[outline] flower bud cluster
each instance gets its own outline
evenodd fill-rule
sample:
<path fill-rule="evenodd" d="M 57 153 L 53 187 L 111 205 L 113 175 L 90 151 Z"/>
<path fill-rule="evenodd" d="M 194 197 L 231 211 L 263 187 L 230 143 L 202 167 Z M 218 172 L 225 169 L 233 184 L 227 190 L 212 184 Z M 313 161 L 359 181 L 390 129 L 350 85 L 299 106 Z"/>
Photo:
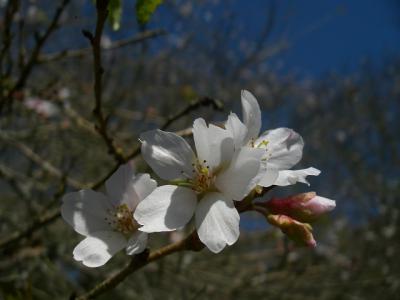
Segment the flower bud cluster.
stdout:
<path fill-rule="evenodd" d="M 316 242 L 312 234 L 312 227 L 309 223 L 316 221 L 322 215 L 333 210 L 336 206 L 335 201 L 319 196 L 314 192 L 309 192 L 282 198 L 273 198 L 266 202 L 257 204 L 267 210 L 268 214 L 266 214 L 267 221 L 272 225 L 278 227 L 281 231 L 298 244 L 311 247 L 316 247 Z"/>

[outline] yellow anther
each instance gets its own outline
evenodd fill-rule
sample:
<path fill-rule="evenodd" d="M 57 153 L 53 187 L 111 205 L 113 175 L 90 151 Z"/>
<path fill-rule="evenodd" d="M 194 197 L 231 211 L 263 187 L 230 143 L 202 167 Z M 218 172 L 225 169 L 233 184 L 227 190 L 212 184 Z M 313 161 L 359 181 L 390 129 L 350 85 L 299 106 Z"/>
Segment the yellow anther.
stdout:
<path fill-rule="evenodd" d="M 197 159 L 196 163 L 192 163 L 193 169 L 193 177 L 190 178 L 186 180 L 183 184 L 179 182 L 179 185 L 188 186 L 193 190 L 198 193 L 201 193 L 205 191 L 212 185 L 213 181 L 212 171 L 210 170 L 210 166 L 206 165 L 207 161 L 205 160 L 201 164 Z"/>
<path fill-rule="evenodd" d="M 265 140 L 264 140 L 256 146 L 258 147 L 256 148 L 260 148 L 264 146 L 266 147 L 268 145 L 269 141 Z"/>
<path fill-rule="evenodd" d="M 209 171 L 209 169 L 205 167 L 202 167 L 200 171 L 201 174 L 208 175 Z"/>

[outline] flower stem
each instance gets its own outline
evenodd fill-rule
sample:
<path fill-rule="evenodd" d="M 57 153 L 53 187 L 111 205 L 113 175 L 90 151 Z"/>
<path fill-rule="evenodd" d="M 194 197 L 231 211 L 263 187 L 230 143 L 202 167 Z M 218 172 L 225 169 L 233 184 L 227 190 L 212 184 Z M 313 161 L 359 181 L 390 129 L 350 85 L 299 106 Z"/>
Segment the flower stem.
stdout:
<path fill-rule="evenodd" d="M 101 294 L 113 288 L 123 281 L 127 276 L 147 265 L 147 264 L 160 259 L 173 253 L 186 250 L 197 251 L 203 250 L 204 246 L 199 240 L 196 232 L 192 232 L 189 236 L 182 240 L 175 243 L 173 243 L 151 252 L 147 251 L 133 257 L 130 263 L 128 264 L 117 273 L 98 284 L 88 292 L 79 296 L 72 296 L 71 299 L 81 300 L 92 299 Z"/>
<path fill-rule="evenodd" d="M 267 218 L 270 213 L 269 213 L 267 209 L 261 206 L 256 204 L 257 203 L 253 203 L 251 207 L 251 210 L 253 210 L 258 212 Z"/>

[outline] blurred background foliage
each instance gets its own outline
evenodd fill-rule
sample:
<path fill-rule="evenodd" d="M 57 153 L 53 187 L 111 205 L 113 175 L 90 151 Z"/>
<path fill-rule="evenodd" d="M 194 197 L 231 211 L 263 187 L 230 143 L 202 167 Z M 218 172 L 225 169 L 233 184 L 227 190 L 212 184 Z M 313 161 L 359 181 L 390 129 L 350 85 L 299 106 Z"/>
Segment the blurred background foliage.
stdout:
<path fill-rule="evenodd" d="M 163 126 L 168 118 L 206 95 L 223 103 L 222 113 L 211 106 L 201 106 L 190 111 L 169 126 L 168 130 L 182 130 L 190 127 L 193 118 L 203 116 L 209 121 L 221 122 L 230 110 L 240 113 L 240 90 L 246 88 L 254 93 L 262 105 L 264 129 L 284 126 L 293 128 L 302 135 L 306 143 L 301 167 L 315 166 L 324 172 L 312 180 L 311 188 L 299 184 L 290 188 L 274 189 L 267 197 L 311 190 L 337 201 L 337 209 L 314 226 L 318 247 L 314 250 L 298 248 L 256 214 L 243 214 L 241 236 L 238 242 L 216 256 L 205 250 L 199 253 L 179 253 L 146 267 L 129 277 L 115 289 L 103 295 L 103 299 L 397 299 L 400 289 L 399 237 L 400 147 L 400 56 L 381 52 L 379 61 L 361 60 L 347 70 L 318 72 L 312 77 L 285 61 L 302 41 L 302 33 L 291 40 L 284 28 L 296 12 L 295 8 L 282 8 L 287 1 L 186 1 L 180 0 L 146 1 L 113 0 L 109 24 L 102 38 L 104 77 L 103 108 L 108 118 L 108 131 L 119 151 L 128 156 L 138 146 L 138 134 L 145 130 Z M 111 171 L 116 162 L 95 128 L 92 65 L 92 55 L 89 43 L 81 34 L 82 29 L 94 31 L 95 21 L 94 1 L 80 0 L 64 1 L 0 0 L 0 28 L 2 39 L 0 58 L 0 91 L 2 111 L 0 121 L 0 299 L 63 299 L 88 289 L 125 264 L 130 259 L 121 252 L 104 267 L 93 269 L 83 267 L 72 259 L 72 250 L 81 238 L 59 218 L 60 197 L 64 193 L 97 183 Z M 331 22 L 336 26 L 347 7 L 334 5 L 333 11 L 302 24 L 320 28 Z M 153 234 L 150 243 L 151 249 L 183 237 L 184 231 L 171 234 Z M 352 53 L 353 44 L 343 50 L 341 37 L 337 36 L 328 58 L 337 50 Z M 138 171 L 150 171 L 137 155 L 131 162 Z M 395 1 L 381 1 L 396 13 L 400 11 Z M 320 53 L 310 51 L 306 61 L 318 62 Z M 240 14 L 252 5 L 259 16 Z M 62 2 L 66 3 L 53 27 L 54 16 Z M 371 3 L 359 1 L 360 15 Z M 300 9 L 302 19 L 312 18 Z M 376 43 L 373 36 L 371 31 L 370 45 Z M 322 43 L 317 39 L 309 44 Z"/>

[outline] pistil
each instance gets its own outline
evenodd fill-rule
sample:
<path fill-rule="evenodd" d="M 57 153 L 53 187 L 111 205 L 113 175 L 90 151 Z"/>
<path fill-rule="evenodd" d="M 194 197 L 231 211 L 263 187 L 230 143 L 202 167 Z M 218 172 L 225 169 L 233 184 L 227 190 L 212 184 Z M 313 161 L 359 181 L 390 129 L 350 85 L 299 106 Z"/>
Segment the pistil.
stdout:
<path fill-rule="evenodd" d="M 126 204 L 123 204 L 116 207 L 112 210 L 109 210 L 109 217 L 106 217 L 106 220 L 111 227 L 115 230 L 122 233 L 123 234 L 128 234 L 133 232 L 137 230 L 138 226 L 136 222 L 133 218 L 133 214 L 132 212 Z"/>

